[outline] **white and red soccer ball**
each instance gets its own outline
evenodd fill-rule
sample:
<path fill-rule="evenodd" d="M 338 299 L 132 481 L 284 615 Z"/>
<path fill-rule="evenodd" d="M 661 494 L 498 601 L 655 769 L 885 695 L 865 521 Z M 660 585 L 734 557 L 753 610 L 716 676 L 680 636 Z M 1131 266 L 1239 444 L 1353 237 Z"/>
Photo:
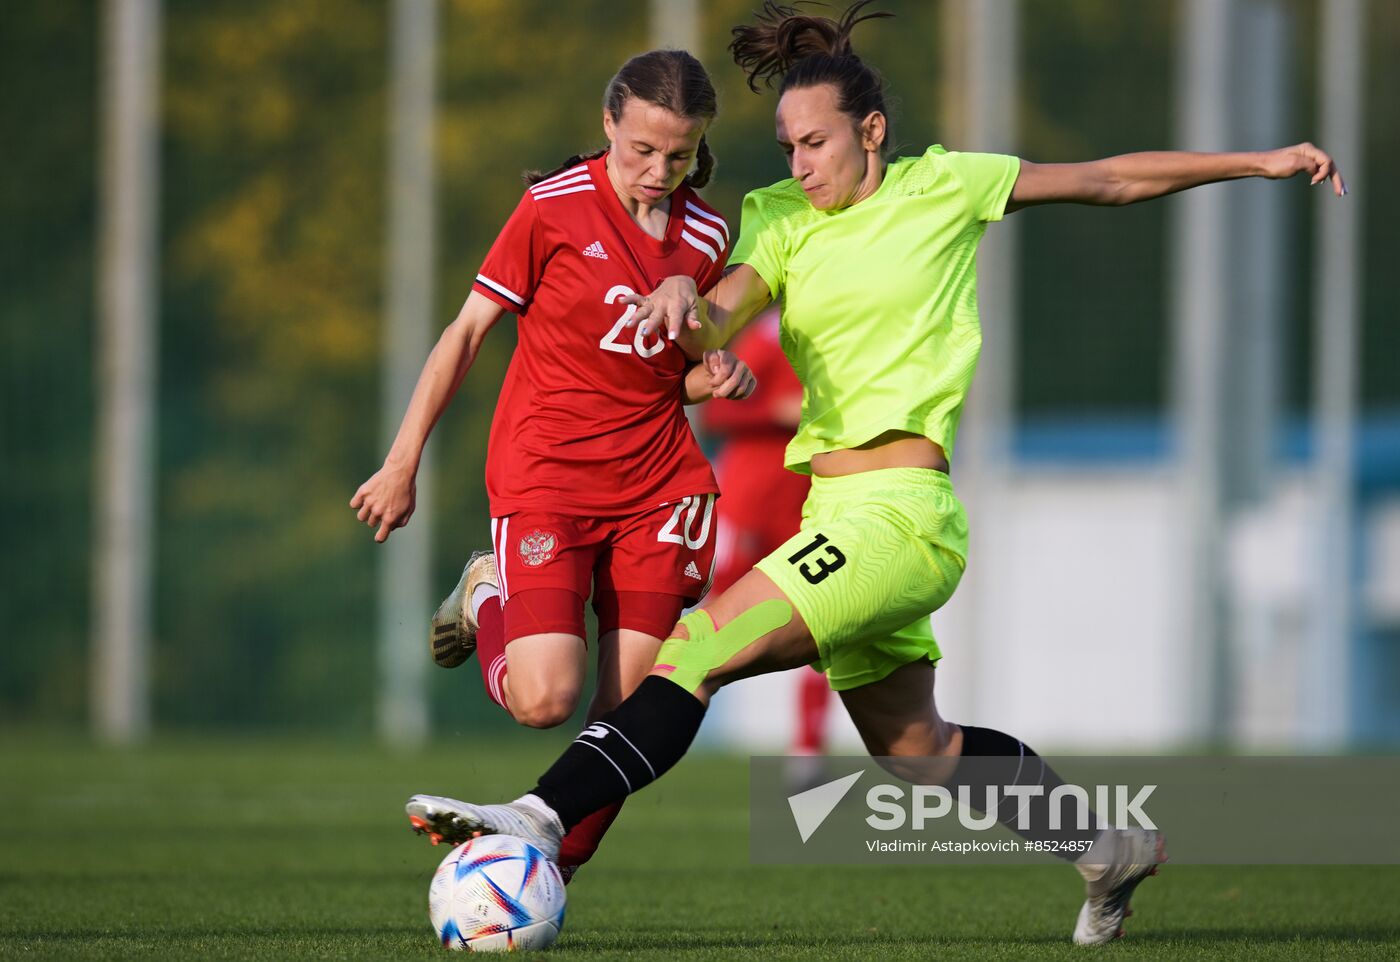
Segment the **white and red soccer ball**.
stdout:
<path fill-rule="evenodd" d="M 485 951 L 528 951 L 545 949 L 555 941 L 564 923 L 566 898 L 563 881 L 557 868 L 538 850 L 522 840 L 508 836 L 482 836 L 453 849 L 439 865 L 429 888 L 429 913 L 434 930 L 444 947 L 456 950 Z"/>

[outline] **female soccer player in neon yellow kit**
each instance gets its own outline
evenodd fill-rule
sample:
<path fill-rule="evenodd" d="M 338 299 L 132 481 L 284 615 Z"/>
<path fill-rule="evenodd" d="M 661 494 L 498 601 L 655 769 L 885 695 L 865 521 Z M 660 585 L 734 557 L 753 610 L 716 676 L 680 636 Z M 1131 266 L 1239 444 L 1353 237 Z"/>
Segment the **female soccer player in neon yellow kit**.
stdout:
<path fill-rule="evenodd" d="M 520 835 L 550 854 L 562 832 L 597 808 L 650 783 L 683 756 L 715 691 L 736 679 L 815 662 L 826 670 L 872 755 L 908 758 L 915 777 L 956 785 L 1011 784 L 1056 787 L 1059 777 L 1020 740 L 994 730 L 950 723 L 939 715 L 934 698 L 934 665 L 939 656 L 926 616 L 949 599 L 966 565 L 967 521 L 947 475 L 959 417 L 980 349 L 974 252 L 987 224 L 1024 207 L 1044 203 L 1129 204 L 1216 181 L 1255 176 L 1280 179 L 1303 173 L 1346 193 L 1332 158 L 1309 144 L 1263 153 L 1141 153 L 1081 164 L 1039 165 L 1000 155 L 953 153 L 935 146 L 920 157 L 887 161 L 888 123 L 880 76 L 852 52 L 850 34 L 865 3 L 857 3 L 837 22 L 768 3 L 755 24 L 735 29 L 731 49 L 751 82 L 782 77 L 776 125 L 793 177 L 748 195 L 729 273 L 702 301 L 688 279 L 671 278 L 649 297 L 635 299 L 644 330 L 663 328 L 692 351 L 724 342 L 771 300 L 784 297 L 783 344 L 804 387 L 803 419 L 787 453 L 787 467 L 814 476 L 801 532 L 705 608 L 684 617 L 665 644 L 653 673 L 619 708 L 587 728 L 530 792 L 512 804 L 481 806 L 433 796 L 414 796 L 407 810 L 450 839 L 488 831 Z M 1128 829 L 1090 832 L 1092 849 L 1075 861 L 1088 889 L 1073 935 L 1080 945 L 1107 942 L 1121 934 L 1132 892 L 1166 858 L 1159 833 Z M 1048 811 L 1032 800 L 1029 832 L 1014 826 L 1018 812 L 997 812 L 1002 823 L 1035 841 L 1045 837 Z M 1005 780 L 992 780 L 963 757 L 1003 758 Z"/>

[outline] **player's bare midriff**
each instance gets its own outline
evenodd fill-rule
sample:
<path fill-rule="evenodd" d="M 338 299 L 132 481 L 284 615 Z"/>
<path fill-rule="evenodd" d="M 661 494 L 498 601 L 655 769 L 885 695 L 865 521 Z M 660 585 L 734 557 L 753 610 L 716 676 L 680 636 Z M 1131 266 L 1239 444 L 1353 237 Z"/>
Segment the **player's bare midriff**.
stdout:
<path fill-rule="evenodd" d="M 907 467 L 930 469 L 948 473 L 950 464 L 942 447 L 925 437 L 901 431 L 888 431 L 857 447 L 816 454 L 811 459 L 812 474 L 823 477 L 835 477 L 888 468 Z"/>

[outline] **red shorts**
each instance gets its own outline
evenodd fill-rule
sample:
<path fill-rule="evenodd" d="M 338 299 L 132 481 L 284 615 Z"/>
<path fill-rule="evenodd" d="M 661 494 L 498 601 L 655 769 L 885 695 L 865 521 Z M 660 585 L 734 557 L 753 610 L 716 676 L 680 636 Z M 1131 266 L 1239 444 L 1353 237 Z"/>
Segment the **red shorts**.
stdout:
<path fill-rule="evenodd" d="M 564 589 L 580 598 L 578 632 L 582 634 L 582 600 L 595 595 L 594 607 L 601 615 L 616 604 L 617 593 L 640 592 L 676 596 L 679 608 L 693 603 L 706 593 L 713 575 L 716 537 L 715 494 L 687 497 L 635 515 L 612 519 L 596 519 L 532 511 L 520 512 L 491 520 L 492 538 L 507 622 L 511 621 L 511 598 L 536 589 Z M 514 635 L 508 622 L 507 637 Z"/>

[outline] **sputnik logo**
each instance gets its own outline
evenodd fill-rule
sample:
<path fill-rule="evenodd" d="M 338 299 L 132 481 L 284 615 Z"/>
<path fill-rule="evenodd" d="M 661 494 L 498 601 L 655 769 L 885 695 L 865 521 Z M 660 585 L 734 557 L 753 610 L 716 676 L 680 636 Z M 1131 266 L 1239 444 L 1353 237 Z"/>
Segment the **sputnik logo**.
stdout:
<path fill-rule="evenodd" d="M 803 843 L 807 842 L 865 772 L 860 771 L 788 797 L 789 806 Z"/>

